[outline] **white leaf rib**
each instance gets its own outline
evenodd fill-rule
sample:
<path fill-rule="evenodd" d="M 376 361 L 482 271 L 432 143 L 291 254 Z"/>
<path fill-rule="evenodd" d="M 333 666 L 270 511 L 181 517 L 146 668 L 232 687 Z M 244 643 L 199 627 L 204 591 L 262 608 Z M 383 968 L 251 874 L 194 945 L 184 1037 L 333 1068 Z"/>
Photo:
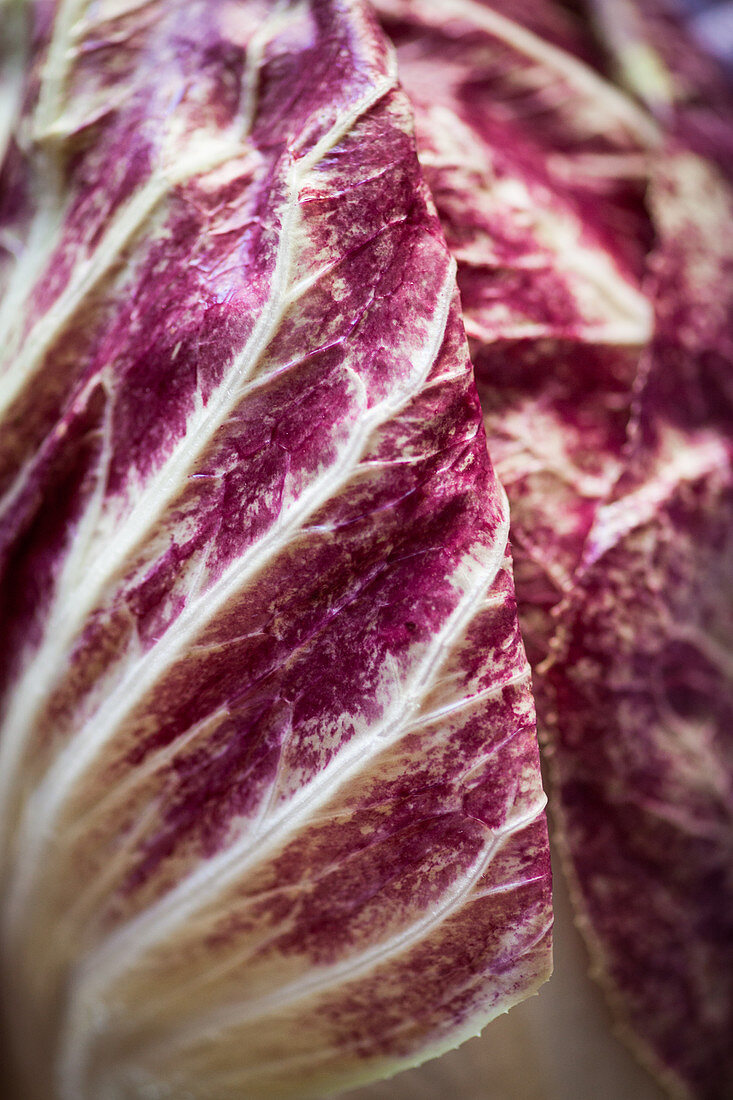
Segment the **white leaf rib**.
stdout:
<path fill-rule="evenodd" d="M 254 946 L 250 943 L 243 952 L 228 956 L 215 967 L 210 965 L 206 969 L 205 980 L 208 985 L 228 976 L 235 969 L 242 966 L 250 956 L 261 949 L 263 945 L 276 938 L 279 933 L 275 931 L 269 933 Z M 465 785 L 468 779 L 480 770 L 499 753 L 519 737 L 528 734 L 528 724 L 521 724 L 499 741 L 492 743 L 487 751 L 471 764 L 459 777 L 460 784 Z M 326 815 L 321 815 L 316 811 L 308 816 L 308 825 L 332 823 L 339 818 L 348 818 L 353 811 L 346 809 Z M 265 896 L 276 893 L 294 894 L 302 889 L 302 883 L 292 883 L 285 887 L 278 887 L 258 893 L 250 899 L 254 905 L 259 903 Z M 308 887 L 313 885 L 332 872 L 333 864 L 331 864 L 317 876 L 308 876 L 306 880 Z M 404 727 L 400 735 L 403 737 L 413 732 L 423 723 L 415 723 Z M 166 1007 L 171 998 L 157 999 L 158 1009 Z M 339 865 L 347 863 L 352 856 L 348 856 L 339 861 Z M 534 723 L 531 723 L 531 736 L 534 737 Z M 486 892 L 502 892 L 499 887 Z M 356 859 L 361 853 L 357 851 L 351 854 Z M 170 995 L 174 1000 L 179 995 L 175 992 Z M 382 735 L 378 734 L 375 739 L 379 740 Z"/>
<path fill-rule="evenodd" d="M 57 9 L 46 59 L 42 69 L 39 95 L 34 120 L 34 134 L 44 134 L 54 123 L 62 111 L 63 94 L 73 55 L 72 42 L 74 37 L 73 30 L 88 0 L 62 0 Z"/>
<path fill-rule="evenodd" d="M 24 388 L 36 375 L 42 366 L 48 351 L 61 336 L 88 296 L 118 262 L 124 249 L 145 224 L 162 200 L 177 186 L 189 179 L 213 169 L 242 153 L 244 148 L 240 142 L 206 140 L 199 134 L 195 143 L 196 155 L 177 157 L 175 171 L 159 169 L 156 175 L 135 194 L 111 222 L 102 239 L 88 258 L 76 259 L 71 279 L 52 306 L 35 324 L 24 342 L 22 351 L 9 365 L 0 377 L 0 417 L 10 409 Z M 28 254 L 35 264 L 39 258 L 32 247 Z M 46 249 L 43 259 L 50 255 Z"/>
<path fill-rule="evenodd" d="M 29 800 L 18 832 L 16 869 L 7 891 L 7 927 L 12 929 L 22 917 L 32 883 L 42 864 L 42 854 L 56 819 L 75 783 L 100 750 L 113 736 L 120 723 L 202 631 L 203 627 L 271 559 L 271 555 L 299 531 L 308 517 L 316 512 L 349 482 L 374 430 L 390 419 L 419 392 L 433 365 L 441 346 L 453 296 L 455 268 L 451 262 L 447 267 L 442 290 L 436 305 L 432 333 L 417 375 L 398 397 L 394 395 L 359 420 L 340 459 L 340 469 L 335 473 L 331 468 L 300 496 L 285 515 L 284 521 L 276 525 L 225 572 L 219 580 L 196 600 L 188 603 L 170 630 L 149 650 L 131 666 L 119 684 L 61 752 Z"/>
<path fill-rule="evenodd" d="M 23 383 L 33 377 L 48 349 L 80 308 L 85 296 L 104 278 L 129 240 L 138 232 L 169 192 L 192 176 L 219 166 L 226 158 L 243 152 L 243 142 L 251 129 L 256 102 L 256 78 L 266 41 L 285 23 L 282 12 L 273 14 L 251 38 L 242 79 L 242 103 L 237 117 L 218 142 L 209 138 L 209 145 L 218 147 L 218 154 L 210 147 L 208 158 L 200 158 L 200 149 L 207 144 L 202 134 L 197 134 L 194 154 L 177 154 L 175 172 L 158 169 L 158 174 L 123 207 L 86 262 L 77 262 L 73 272 L 82 272 L 74 284 L 69 284 L 53 308 L 53 324 L 47 315 L 32 327 L 21 359 L 13 365 L 10 383 L 0 377 L 0 409 L 9 407 L 21 391 Z M 56 139 L 42 154 L 43 171 L 36 172 L 35 186 L 39 191 L 39 207 L 21 257 L 0 307 L 0 362 L 8 363 L 16 352 L 22 309 L 41 271 L 61 239 L 68 202 L 62 204 L 59 162 L 54 147 L 65 133 L 56 129 L 62 110 L 62 93 L 72 55 L 71 42 L 79 13 L 85 6 L 87 0 L 64 0 L 58 8 L 47 59 L 42 71 L 39 98 L 30 135 L 37 145 L 44 146 L 44 139 Z M 144 8 L 144 2 L 118 14 Z M 93 22 L 80 28 L 89 32 Z"/>
<path fill-rule="evenodd" d="M 65 211 L 51 197 L 52 185 L 38 196 L 39 208 L 34 218 L 27 238 L 22 243 L 22 250 L 14 265 L 11 277 L 0 302 L 0 388 L 0 409 L 9 407 L 19 394 L 17 378 L 13 379 L 7 394 L 3 395 L 3 389 L 21 333 L 24 306 L 60 236 Z"/>
<path fill-rule="evenodd" d="M 90 956 L 80 971 L 77 981 L 79 989 L 90 983 L 96 987 L 104 987 L 135 964 L 136 959 L 157 942 L 165 939 L 170 931 L 217 896 L 230 883 L 279 847 L 323 806 L 344 783 L 358 775 L 373 758 L 365 750 L 366 745 L 378 744 L 380 753 L 403 737 L 414 713 L 452 645 L 475 615 L 476 604 L 495 577 L 504 560 L 508 536 L 508 514 L 505 506 L 503 524 L 488 560 L 467 588 L 442 630 L 434 639 L 401 692 L 398 705 L 384 715 L 378 726 L 370 729 L 367 736 L 353 738 L 332 762 L 276 812 L 269 823 L 256 834 L 247 833 L 217 855 L 203 862 L 164 897 L 110 935 Z M 389 737 L 381 736 L 384 729 L 391 730 Z"/>
<path fill-rule="evenodd" d="M 333 796 L 333 791 L 361 773 L 370 758 L 364 747 L 374 742 L 376 755 L 412 729 L 465 706 L 464 699 L 410 725 L 409 721 L 453 644 L 476 613 L 478 595 L 494 580 L 505 558 L 508 521 L 504 504 L 504 522 L 487 562 L 464 564 L 455 571 L 465 589 L 453 614 L 418 665 L 398 706 L 385 716 L 381 732 L 370 729 L 282 808 L 274 807 L 259 827 L 189 874 L 147 912 L 131 920 L 97 948 L 78 972 L 72 995 L 72 1015 L 62 1043 L 62 1093 L 70 1100 L 85 1096 L 86 1061 L 94 1035 L 74 1025 L 96 997 L 193 913 L 215 900 L 223 889 L 284 841 Z M 2 782 L 12 785 L 20 762 L 28 717 L 36 716 L 45 696 L 35 680 L 40 672 L 52 672 L 43 684 L 54 683 L 69 644 L 102 593 L 181 488 L 182 479 L 247 390 L 241 384 L 253 372 L 294 294 L 281 293 L 290 272 L 292 226 L 297 215 L 298 180 L 365 112 L 395 85 L 392 74 L 347 113 L 293 170 L 270 299 L 245 350 L 235 360 L 213 402 L 198 411 L 178 450 L 140 495 L 117 532 L 103 529 L 103 464 L 97 489 L 80 523 L 62 571 L 48 627 L 48 648 L 30 662 L 10 716 L 27 718 L 13 727 L 8 758 L 3 758 L 8 739 L 0 745 L 0 805 L 4 804 Z M 421 388 L 440 349 L 450 308 L 455 272 L 452 266 L 442 287 L 426 359 L 417 379 L 364 416 L 339 455 L 338 466 L 317 479 L 284 513 L 280 522 L 205 593 L 197 590 L 173 628 L 144 657 L 132 662 L 118 686 L 61 752 L 30 799 L 16 839 L 20 870 L 10 883 L 8 913 L 9 941 L 33 892 L 47 842 L 75 784 L 145 694 L 176 661 L 206 623 L 265 566 L 272 553 L 302 530 L 307 519 L 346 485 L 358 469 L 372 433 L 401 410 Z M 542 813 L 545 800 L 509 821 L 493 835 L 478 862 L 435 911 L 399 935 L 321 973 L 316 972 L 248 1005 L 227 1005 L 200 1018 L 159 1047 L 165 1055 L 200 1037 L 340 986 L 406 952 L 462 907 L 505 840 Z M 104 278 L 131 239 L 173 186 L 188 177 L 184 162 L 179 160 L 173 177 L 162 173 L 133 197 L 88 262 L 75 267 L 76 281 L 62 293 L 58 312 L 37 322 L 16 366 L 0 382 L 0 400 L 12 402 L 92 289 Z M 41 119 L 60 103 L 65 76 L 60 61 L 42 91 L 51 106 L 38 111 Z M 240 147 L 217 143 L 210 168 L 242 152 Z M 470 698 L 471 702 L 491 695 L 522 678 L 519 674 Z M 244 100 L 241 117 L 252 117 L 256 103 Z M 75 13 L 79 3 L 65 2 L 61 11 Z M 192 175 L 209 169 L 191 161 Z M 91 578 L 83 603 L 74 603 Z M 152 1040 L 145 1051 L 155 1053 L 158 1048 Z M 109 443 L 104 448 L 103 463 L 110 457 Z M 58 210 L 43 215 L 58 220 Z M 253 389 L 268 379 L 255 379 Z"/>
<path fill-rule="evenodd" d="M 544 794 L 531 807 L 494 832 L 481 857 L 448 894 L 440 906 L 406 929 L 384 942 L 375 944 L 352 958 L 324 969 L 309 970 L 306 975 L 254 1001 L 220 1006 L 187 1026 L 177 1026 L 175 1037 L 152 1043 L 142 1049 L 141 1056 L 155 1054 L 156 1047 L 175 1056 L 175 1052 L 211 1035 L 220 1035 L 223 1030 L 241 1025 L 260 1016 L 270 1016 L 294 1003 L 337 989 L 403 954 L 428 937 L 471 899 L 470 895 L 508 839 L 537 819 L 545 810 L 546 800 Z M 76 1027 L 73 1012 L 61 1054 L 61 1077 L 68 1087 L 64 1095 L 70 1099 L 85 1095 L 83 1086 L 86 1064 L 83 1047 L 92 1039 L 87 1029 Z M 86 994 L 77 987 L 75 991 L 75 1008 L 82 1019 L 87 1018 L 90 1005 L 94 1003 L 94 989 Z M 485 895 L 479 894 L 475 900 L 479 900 Z"/>
<path fill-rule="evenodd" d="M 0 305 L 0 364 L 6 364 L 0 378 L 0 411 L 9 410 L 42 365 L 45 354 L 81 307 L 85 298 L 117 262 L 120 252 L 142 227 L 169 191 L 193 174 L 210 169 L 240 149 L 247 131 L 242 128 L 246 120 L 240 116 L 230 129 L 228 137 L 219 142 L 220 154 L 211 161 L 197 159 L 202 143 L 201 134 L 196 143 L 196 157 L 176 157 L 176 170 L 172 173 L 163 169 L 124 206 L 90 256 L 75 263 L 73 281 L 66 286 L 50 311 L 23 333 L 24 304 L 32 293 L 41 272 L 61 240 L 69 201 L 62 202 L 58 158 L 52 147 L 36 154 L 40 167 L 35 174 L 35 187 L 39 205 L 21 255 Z M 33 136 L 38 144 L 47 136 L 54 137 L 53 125 L 37 121 L 60 109 L 60 90 L 65 79 L 70 48 L 68 42 L 78 1 L 68 0 L 57 11 L 55 27 L 41 81 L 40 97 Z M 20 470 L 14 482 L 0 500 L 0 513 L 9 509 L 22 491 L 32 467 L 29 460 Z M 252 60 L 248 54 L 244 83 L 253 83 Z M 17 345 L 23 335 L 25 341 L 22 354 L 17 358 Z M 252 52 L 257 63 L 261 52 L 256 49 Z"/>
<path fill-rule="evenodd" d="M 0 24 L 3 30 L 3 39 L 0 47 L 0 164 L 4 160 L 10 137 L 22 103 L 28 51 L 28 35 L 23 7 L 14 0 L 3 0 L 0 4 Z"/>
<path fill-rule="evenodd" d="M 95 808 L 102 816 L 118 807 L 124 806 L 137 787 L 142 786 L 162 767 L 173 760 L 178 753 L 209 732 L 226 713 L 226 708 L 220 708 L 194 725 L 173 743 L 153 754 L 141 764 L 132 769 L 126 778 L 119 781 L 113 786 Z M 106 861 L 102 869 L 97 871 L 92 882 L 79 893 L 72 908 L 65 911 L 64 918 L 71 926 L 84 918 L 80 916 L 109 894 L 141 832 L 137 821 L 129 834 L 125 834 L 123 843 L 116 847 L 112 858 Z M 65 839 L 72 844 L 89 828 L 88 815 L 82 815 L 65 829 Z M 157 804 L 154 798 L 148 805 L 152 807 Z"/>
<path fill-rule="evenodd" d="M 273 274 L 271 297 L 243 350 L 237 355 L 217 396 L 195 413 L 180 444 L 159 471 L 152 477 L 125 518 L 106 533 L 102 542 L 90 540 L 86 560 L 79 562 L 78 584 L 70 584 L 73 599 L 62 593 L 54 601 L 44 631 L 44 640 L 19 677 L 11 699 L 0 743 L 0 808 L 9 806 L 8 793 L 15 783 L 26 731 L 46 696 L 44 689 L 55 682 L 57 675 L 65 668 L 70 644 L 97 603 L 108 581 L 117 574 L 134 550 L 159 520 L 162 512 L 179 491 L 193 465 L 242 398 L 242 383 L 251 375 L 279 325 L 285 308 L 284 293 L 289 275 L 300 179 L 325 153 L 351 129 L 357 119 L 393 89 L 392 77 L 386 77 L 377 84 L 332 126 L 307 157 L 292 168 L 288 203 L 282 219 L 281 242 Z M 0 814 L 0 839 L 8 827 L 7 816 Z"/>
<path fill-rule="evenodd" d="M 269 1015 L 303 999 L 340 987 L 398 956 L 406 953 L 414 946 L 425 939 L 468 901 L 476 885 L 486 873 L 495 856 L 510 838 L 535 821 L 544 811 L 546 801 L 544 796 L 528 809 L 507 821 L 505 825 L 491 833 L 491 839 L 468 873 L 453 887 L 439 907 L 387 941 L 375 944 L 355 957 L 322 970 L 310 970 L 306 976 L 252 1002 L 223 1006 L 177 1032 L 175 1038 L 166 1043 L 173 1051 L 188 1046 L 204 1033 L 215 1033 L 259 1016 Z M 474 896 L 478 900 L 500 890 L 495 888 Z M 506 891 L 518 884 L 507 884 Z"/>
<path fill-rule="evenodd" d="M 102 816 L 116 805 L 124 805 L 138 787 L 142 785 L 200 737 L 204 737 L 229 712 L 226 704 L 200 720 L 169 744 L 147 756 L 144 762 L 131 770 L 128 776 L 120 781 L 87 813 L 79 817 L 64 831 L 68 840 L 81 835 L 90 827 L 88 819 Z M 423 716 L 406 729 L 406 733 L 435 723 L 440 720 L 498 695 L 509 687 L 528 681 L 530 675 L 529 666 L 525 663 L 523 667 L 503 680 L 456 702 L 444 706 Z M 333 611 L 315 633 L 311 633 L 293 650 L 288 652 L 286 659 L 289 663 L 295 654 L 307 645 L 311 645 L 315 637 L 353 600 L 362 596 L 364 590 L 360 586 L 346 602 Z M 129 853 L 136 835 L 131 834 L 122 846 L 116 849 L 114 862 L 106 864 L 101 878 L 103 883 L 112 882 L 117 867 Z M 266 819 L 278 794 L 278 772 L 272 784 L 271 796 L 257 820 Z M 504 595 L 500 591 L 482 603 L 481 610 L 499 606 L 504 602 Z M 282 666 L 282 662 L 267 671 L 269 677 Z M 100 893 L 100 885 L 94 880 L 95 895 Z M 228 642 L 204 648 L 220 649 Z M 302 530 L 313 531 L 314 527 L 303 525 Z"/>
<path fill-rule="evenodd" d="M 229 711 L 224 705 L 196 723 L 172 743 L 149 755 L 144 762 L 131 770 L 128 776 L 117 783 L 88 814 L 81 816 L 65 830 L 65 836 L 70 839 L 81 836 L 89 826 L 89 817 L 103 816 L 116 806 L 124 805 L 134 792 L 158 771 L 199 738 L 205 737 Z M 521 667 L 502 680 L 486 688 L 423 715 L 404 730 L 407 734 L 458 714 L 497 696 L 509 688 L 529 682 L 530 676 L 529 665 L 525 662 Z M 125 837 L 124 845 L 116 849 L 114 861 L 106 864 L 103 871 L 94 882 L 94 897 L 101 896 L 113 882 L 114 878 L 135 842 L 137 832 Z M 272 785 L 271 797 L 258 818 L 255 827 L 269 816 L 278 793 L 278 771 Z M 482 603 L 481 611 L 504 603 L 504 594 L 498 593 Z M 491 746 L 490 753 L 479 761 L 476 767 L 502 748 L 506 744 L 505 740 Z M 80 904 L 88 904 L 86 893 L 80 897 Z M 306 644 L 311 644 L 314 636 L 309 634 Z M 334 612 L 327 621 L 331 621 L 338 612 Z M 297 650 L 288 654 L 289 661 Z M 354 599 L 363 592 L 359 588 Z"/>
<path fill-rule="evenodd" d="M 513 672 L 507 677 L 479 691 L 437 709 L 419 718 L 412 728 L 417 728 L 441 721 L 445 718 L 452 717 L 473 706 L 497 697 L 508 688 L 529 682 L 531 675 L 528 663 L 523 663 L 521 667 Z"/>
<path fill-rule="evenodd" d="M 467 1039 L 474 1037 L 495 1017 L 505 1012 L 523 997 L 504 993 L 501 1000 L 474 1016 L 468 1026 L 461 1029 L 458 1033 L 452 1032 L 451 1038 L 418 1054 L 394 1060 L 383 1060 L 381 1072 L 350 1082 L 349 1088 L 368 1083 L 378 1077 L 384 1079 L 403 1069 L 420 1064 L 429 1058 L 433 1058 L 459 1046 Z M 238 1068 L 216 1074 L 216 1088 L 235 1084 L 240 1090 L 245 1082 L 249 1082 L 248 1087 L 256 1087 L 251 1079 L 261 1077 L 274 1069 L 279 1071 L 285 1066 L 290 1073 L 293 1065 L 307 1066 L 314 1062 L 324 1062 L 324 1051 L 320 1050 L 311 1054 L 302 1053 L 293 1057 L 267 1062 L 258 1062 L 257 1070 L 244 1071 Z M 528 941 L 523 943 L 516 955 L 517 962 L 523 959 L 548 937 L 554 924 L 551 918 L 545 921 Z M 401 1018 L 399 1022 L 393 1022 L 383 1034 L 392 1036 L 402 1033 L 413 1026 L 411 1019 Z M 339 1043 L 338 1048 L 331 1051 L 340 1060 L 347 1053 L 359 1046 Z M 321 1100 L 322 1093 L 320 1089 L 316 1097 L 311 1091 L 305 1094 L 309 1100 Z M 476 893 L 468 899 L 468 904 L 481 900 L 484 894 Z M 140 1073 L 139 1066 L 128 1066 L 134 1076 Z M 152 1077 L 146 1074 L 147 1081 L 152 1082 Z M 525 992 L 537 991 L 533 988 Z M 207 1083 L 214 1080 L 208 1077 Z"/>

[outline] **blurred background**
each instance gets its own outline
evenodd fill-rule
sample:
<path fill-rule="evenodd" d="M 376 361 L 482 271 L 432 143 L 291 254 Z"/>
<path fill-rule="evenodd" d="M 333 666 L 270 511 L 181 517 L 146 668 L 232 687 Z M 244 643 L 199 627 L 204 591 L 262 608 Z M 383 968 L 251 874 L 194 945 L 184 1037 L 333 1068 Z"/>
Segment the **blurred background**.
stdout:
<path fill-rule="evenodd" d="M 691 28 L 704 46 L 733 67 L 733 0 L 684 0 L 681 4 L 682 10 L 687 14 Z"/>

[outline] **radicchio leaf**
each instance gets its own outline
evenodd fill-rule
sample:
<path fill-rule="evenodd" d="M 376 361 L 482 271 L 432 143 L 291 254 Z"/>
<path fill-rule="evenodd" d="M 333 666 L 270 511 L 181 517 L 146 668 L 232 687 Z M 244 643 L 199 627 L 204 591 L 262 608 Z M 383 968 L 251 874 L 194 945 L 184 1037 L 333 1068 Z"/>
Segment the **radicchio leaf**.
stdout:
<path fill-rule="evenodd" d="M 415 106 L 419 153 L 459 270 L 459 282 L 492 454 L 511 501 L 520 615 L 531 659 L 556 799 L 558 829 L 595 972 L 607 988 L 617 1018 L 638 1053 L 674 1093 L 723 1100 L 733 1088 L 733 743 L 733 510 L 731 462 L 733 431 L 733 199 L 724 175 L 711 158 L 710 132 L 733 133 L 724 95 L 708 60 L 691 53 L 681 86 L 667 73 L 668 102 L 642 96 L 653 112 L 642 109 L 599 75 L 607 60 L 588 26 L 557 4 L 530 4 L 519 18 L 503 5 L 457 0 L 437 7 L 426 0 L 379 0 L 385 26 L 397 44 L 401 78 Z M 709 104 L 700 108 L 693 91 L 695 72 L 704 72 Z M 669 30 L 655 61 L 657 77 L 673 51 Z M 655 26 L 651 4 L 633 26 Z M 627 64 L 627 83 L 642 91 L 646 67 L 637 80 Z M 725 142 L 718 142 L 716 160 L 725 168 Z M 608 4 L 609 28 L 618 11 Z"/>
<path fill-rule="evenodd" d="M 733 204 L 729 190 L 693 155 L 669 155 L 665 174 L 659 165 L 650 192 L 650 204 L 660 236 L 651 260 L 649 289 L 656 306 L 655 336 L 648 350 L 639 401 L 639 422 L 618 484 L 597 514 L 556 640 L 557 658 L 549 671 L 546 716 L 565 840 L 595 961 L 628 1021 L 628 1038 L 675 1094 L 722 1100 L 732 1094 L 733 1066 L 730 1037 L 733 1020 L 733 663 L 733 404 L 731 400 Z"/>
<path fill-rule="evenodd" d="M 35 6 L 28 64 L 3 164 L 0 240 L 6 252 L 1 328 L 2 632 L 3 731 L 0 741 L 3 996 L 26 1097 L 88 1098 L 317 1096 L 423 1060 L 467 1037 L 542 983 L 550 965 L 549 864 L 527 663 L 518 633 L 508 551 L 506 502 L 491 467 L 458 304 L 454 268 L 416 160 L 410 112 L 381 32 L 360 3 L 234 0 L 72 3 Z"/>

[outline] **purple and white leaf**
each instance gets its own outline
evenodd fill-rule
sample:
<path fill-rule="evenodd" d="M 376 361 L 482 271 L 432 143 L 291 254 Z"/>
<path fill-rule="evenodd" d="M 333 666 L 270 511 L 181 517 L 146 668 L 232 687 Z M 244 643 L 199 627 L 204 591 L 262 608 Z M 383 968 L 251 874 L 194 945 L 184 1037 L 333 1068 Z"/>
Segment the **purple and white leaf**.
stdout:
<path fill-rule="evenodd" d="M 37 5 L 2 169 L 1 559 L 3 724 L 0 742 L 3 994 L 26 1097 L 315 1096 L 411 1065 L 456 1044 L 539 986 L 550 967 L 549 866 L 528 668 L 516 622 L 505 499 L 489 462 L 451 260 L 416 158 L 410 111 L 383 34 L 359 3 L 126 3 Z"/>

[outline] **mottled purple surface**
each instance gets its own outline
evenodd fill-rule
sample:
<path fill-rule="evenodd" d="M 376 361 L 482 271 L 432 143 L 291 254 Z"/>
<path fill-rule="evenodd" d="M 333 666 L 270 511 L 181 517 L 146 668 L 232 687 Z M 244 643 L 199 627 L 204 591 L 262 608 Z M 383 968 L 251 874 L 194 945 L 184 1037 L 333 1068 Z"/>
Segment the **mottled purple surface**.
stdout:
<path fill-rule="evenodd" d="M 364 8 L 321 0 L 279 8 L 260 1 L 105 3 L 76 8 L 37 6 L 27 65 L 19 64 L 0 198 L 4 296 L 0 310 L 0 463 L 3 734 L 0 740 L 3 986 L 26 1097 L 199 1097 L 317 1096 L 417 1062 L 466 1038 L 544 981 L 550 962 L 549 866 L 528 668 L 516 622 L 504 498 L 490 464 L 450 256 L 416 158 L 409 105 L 398 87 L 385 39 Z"/>
<path fill-rule="evenodd" d="M 731 196 L 692 157 L 672 154 L 651 187 L 650 205 L 659 229 L 659 243 L 652 256 L 657 333 L 645 359 L 646 376 L 639 400 L 639 425 L 619 483 L 597 516 L 585 548 L 585 560 L 559 636 L 558 658 L 549 675 L 554 763 L 566 836 L 597 956 L 635 1031 L 672 1089 L 680 1078 L 686 1094 L 718 1100 L 731 1096 L 733 1073 L 730 1039 L 733 1006 L 732 836 L 733 604 L 731 581 L 733 561 L 733 405 L 730 400 Z M 725 287 L 721 312 L 710 306 L 717 287 Z M 691 196 L 705 195 L 709 213 L 702 217 Z"/>
<path fill-rule="evenodd" d="M 657 6 L 608 5 L 606 31 L 585 23 L 586 50 L 580 49 L 560 4 L 515 12 L 469 0 L 438 6 L 421 0 L 382 0 L 379 11 L 398 48 L 401 78 L 416 108 L 419 151 L 458 269 L 463 305 L 492 454 L 511 503 L 520 619 L 532 664 L 562 846 L 594 966 L 629 1042 L 674 1094 L 720 1100 L 733 1096 L 733 878 L 733 520 L 731 449 L 733 437 L 733 197 L 723 174 L 731 132 L 730 93 L 715 65 L 694 49 Z M 615 66 L 639 100 L 621 95 L 604 77 Z"/>

